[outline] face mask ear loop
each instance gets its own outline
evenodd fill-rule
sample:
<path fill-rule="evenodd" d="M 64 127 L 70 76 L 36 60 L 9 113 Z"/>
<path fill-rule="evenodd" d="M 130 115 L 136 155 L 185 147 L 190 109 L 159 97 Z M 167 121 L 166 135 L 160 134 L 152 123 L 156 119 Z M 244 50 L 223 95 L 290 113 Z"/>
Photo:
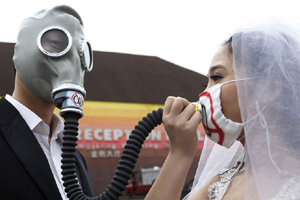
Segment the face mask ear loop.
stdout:
<path fill-rule="evenodd" d="M 256 110 L 258 114 L 260 121 L 261 126 L 266 130 L 267 141 L 268 149 L 269 156 L 271 161 L 276 168 L 281 175 L 282 173 L 280 169 L 275 162 L 272 157 L 270 143 L 269 131 L 267 123 L 264 116 L 261 111 L 260 109 L 259 111 L 259 105 L 257 101 L 256 102 Z"/>
<path fill-rule="evenodd" d="M 245 136 L 245 134 L 240 138 L 239 137 L 238 141 L 242 140 Z"/>
<path fill-rule="evenodd" d="M 223 83 L 221 83 L 221 86 L 225 84 L 233 82 L 237 82 L 242 81 L 255 79 L 257 77 L 246 77 L 248 78 L 235 79 L 227 81 Z"/>
<path fill-rule="evenodd" d="M 256 114 L 256 115 L 252 117 L 252 118 L 247 120 L 247 121 L 242 123 L 243 127 L 247 124 L 251 122 L 252 121 L 253 121 L 251 125 L 247 125 L 250 127 L 247 127 L 247 130 L 251 130 L 253 126 L 254 125 L 256 120 L 259 115 L 260 114 Z M 239 141 L 245 137 L 245 133 L 244 136 L 243 136 L 239 139 L 237 140 Z M 265 109 L 266 105 L 260 110 L 260 112 Z"/>
<path fill-rule="evenodd" d="M 204 92 L 208 92 L 209 91 L 217 85 L 221 85 L 219 86 L 221 87 L 226 84 L 234 82 L 242 81 L 247 80 L 255 79 L 257 77 L 248 77 L 250 78 L 235 79 L 231 80 L 221 83 L 219 83 L 203 91 Z"/>
<path fill-rule="evenodd" d="M 252 121 L 254 122 L 250 125 L 249 126 L 248 130 L 251 130 L 252 126 L 255 124 L 256 118 L 260 115 L 257 114 L 250 119 L 245 122 L 242 123 L 243 127 L 250 122 Z M 246 135 L 245 132 L 244 135 L 240 138 L 236 141 L 239 141 L 241 140 L 246 137 L 244 136 Z M 261 110 L 262 111 L 266 106 Z"/>

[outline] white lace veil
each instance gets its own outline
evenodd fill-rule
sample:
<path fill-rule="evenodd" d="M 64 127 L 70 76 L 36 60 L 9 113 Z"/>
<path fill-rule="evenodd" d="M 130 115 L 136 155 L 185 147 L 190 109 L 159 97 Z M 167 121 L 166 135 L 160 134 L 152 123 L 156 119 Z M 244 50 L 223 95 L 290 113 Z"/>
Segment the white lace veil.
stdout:
<path fill-rule="evenodd" d="M 239 103 L 243 122 L 248 122 L 244 126 L 246 144 L 245 145 L 245 195 L 244 199 L 258 199 L 262 200 L 271 199 L 300 199 L 300 27 L 295 23 L 287 20 L 283 21 L 277 19 L 261 22 L 260 24 L 243 29 L 233 35 L 232 40 L 233 62 L 235 79 L 254 78 L 250 80 L 236 82 L 238 93 Z M 224 168 L 228 166 L 234 166 L 243 152 L 243 148 L 238 141 L 229 149 L 220 146 L 206 138 L 204 148 L 199 163 L 193 187 L 191 192 L 185 199 L 189 197 L 208 182 L 212 176 L 216 175 Z"/>

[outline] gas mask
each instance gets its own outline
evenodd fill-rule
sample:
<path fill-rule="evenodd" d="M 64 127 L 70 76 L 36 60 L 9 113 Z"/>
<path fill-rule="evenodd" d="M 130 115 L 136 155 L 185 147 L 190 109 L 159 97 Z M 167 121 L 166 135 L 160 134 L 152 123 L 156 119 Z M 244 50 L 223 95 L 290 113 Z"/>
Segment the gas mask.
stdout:
<path fill-rule="evenodd" d="M 234 122 L 226 117 L 223 113 L 222 110 L 220 96 L 222 86 L 231 82 L 240 81 L 246 79 L 239 79 L 237 80 L 233 80 L 225 82 L 221 84 L 217 84 L 214 86 L 208 89 L 199 95 L 199 105 L 202 108 L 197 108 L 201 111 L 202 117 L 202 123 L 207 136 L 212 140 L 220 145 L 230 148 L 231 146 L 240 135 L 243 128 L 243 124 L 241 123 Z"/>
<path fill-rule="evenodd" d="M 48 10 L 43 10 L 33 16 L 26 19 L 21 25 L 13 59 L 16 70 L 20 78 L 30 92 L 40 99 L 50 103 L 54 101 L 56 95 L 63 91 L 65 95 L 69 97 L 65 104 L 71 107 L 77 107 L 81 108 L 86 92 L 83 86 L 84 80 L 84 75 L 85 71 L 91 71 L 93 66 L 93 58 L 91 46 L 84 36 L 83 25 L 80 17 L 75 10 L 67 6 L 58 6 Z"/>

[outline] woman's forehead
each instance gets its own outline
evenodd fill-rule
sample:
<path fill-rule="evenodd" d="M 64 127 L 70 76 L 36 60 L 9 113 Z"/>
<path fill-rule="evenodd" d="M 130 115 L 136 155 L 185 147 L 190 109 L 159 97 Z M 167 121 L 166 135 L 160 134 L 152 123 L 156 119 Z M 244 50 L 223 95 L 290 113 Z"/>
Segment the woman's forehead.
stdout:
<path fill-rule="evenodd" d="M 211 62 L 210 68 L 209 69 L 209 73 L 211 73 L 217 70 L 219 70 L 232 71 L 233 69 L 232 55 L 230 54 L 229 53 L 227 47 L 222 47 L 216 52 Z"/>

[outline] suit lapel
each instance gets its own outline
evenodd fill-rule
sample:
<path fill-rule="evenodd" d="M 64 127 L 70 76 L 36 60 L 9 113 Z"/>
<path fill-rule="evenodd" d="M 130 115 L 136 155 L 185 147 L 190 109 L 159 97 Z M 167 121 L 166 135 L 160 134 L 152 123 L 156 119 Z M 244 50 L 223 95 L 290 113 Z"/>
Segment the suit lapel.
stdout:
<path fill-rule="evenodd" d="M 79 152 L 77 149 L 75 156 L 76 154 L 76 172 L 78 180 L 80 183 L 83 193 L 90 197 L 94 197 L 95 195 L 94 193 L 92 184 L 87 171 L 86 169 L 86 165 L 83 157 Z"/>
<path fill-rule="evenodd" d="M 2 131 L 5 138 L 13 151 L 25 168 L 36 184 L 44 194 L 47 199 L 51 199 L 56 200 L 61 199 L 61 197 L 52 174 L 51 170 L 49 166 L 48 161 L 44 153 L 36 139 L 24 120 L 15 108 L 6 100 L 3 97 L 0 101 L 0 105 L 1 111 L 0 119 L 2 126 Z"/>

